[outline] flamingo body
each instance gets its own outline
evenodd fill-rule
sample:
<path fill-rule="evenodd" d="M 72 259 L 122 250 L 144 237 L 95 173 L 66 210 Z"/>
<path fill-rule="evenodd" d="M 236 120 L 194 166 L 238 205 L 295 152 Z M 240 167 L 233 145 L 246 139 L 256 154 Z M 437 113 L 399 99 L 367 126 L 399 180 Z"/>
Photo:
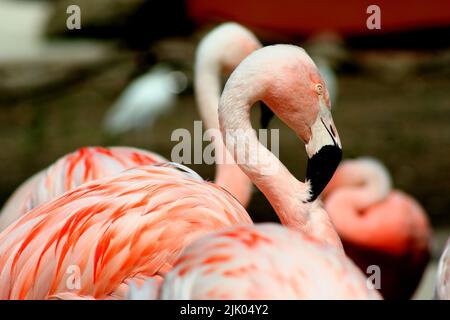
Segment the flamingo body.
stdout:
<path fill-rule="evenodd" d="M 170 268 L 182 248 L 201 235 L 234 224 L 250 224 L 252 220 L 234 197 L 212 183 L 205 182 L 197 176 L 187 174 L 166 166 L 146 166 L 127 171 L 114 177 L 90 182 L 78 187 L 47 203 L 32 210 L 0 234 L 0 299 L 42 299 L 54 296 L 91 297 L 96 299 L 123 298 L 127 290 L 129 279 L 143 279 L 156 276 Z M 70 285 L 70 270 L 79 270 L 80 287 L 73 289 Z"/>
<path fill-rule="evenodd" d="M 97 147 L 84 147 L 62 157 L 46 169 L 38 173 L 23 183 L 11 197 L 5 205 L 0 215 L 0 231 L 4 229 L 15 220 L 30 210 L 41 204 L 53 199 L 62 194 L 86 182 L 114 175 L 130 168 L 160 162 L 166 162 L 167 160 L 157 154 L 136 148 L 126 147 L 113 147 L 109 148 Z"/>

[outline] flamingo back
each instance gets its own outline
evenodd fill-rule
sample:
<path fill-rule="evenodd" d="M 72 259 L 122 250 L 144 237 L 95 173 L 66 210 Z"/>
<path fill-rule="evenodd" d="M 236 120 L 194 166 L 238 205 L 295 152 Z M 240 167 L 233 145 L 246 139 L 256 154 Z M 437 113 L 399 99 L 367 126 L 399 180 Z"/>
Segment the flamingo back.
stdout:
<path fill-rule="evenodd" d="M 154 277 L 163 269 L 168 270 L 182 249 L 199 236 L 217 229 L 235 224 L 251 224 L 251 220 L 245 210 L 233 196 L 217 186 L 167 164 L 134 168 L 115 176 L 84 184 L 30 211 L 0 234 L 0 299 L 41 299 L 54 295 L 69 293 L 78 296 L 87 296 L 104 299 L 121 292 L 126 293 L 122 287 L 129 279 Z"/>
<path fill-rule="evenodd" d="M 5 206 L 0 215 L 0 231 L 22 215 L 41 204 L 53 199 L 67 191 L 79 186 L 86 182 L 114 175 L 126 170 L 134 167 L 168 161 L 157 154 L 136 148 L 124 147 L 113 147 L 109 148 L 95 147 L 83 147 L 58 159 L 55 163 L 46 169 L 40 172 L 28 180 L 18 189 Z"/>

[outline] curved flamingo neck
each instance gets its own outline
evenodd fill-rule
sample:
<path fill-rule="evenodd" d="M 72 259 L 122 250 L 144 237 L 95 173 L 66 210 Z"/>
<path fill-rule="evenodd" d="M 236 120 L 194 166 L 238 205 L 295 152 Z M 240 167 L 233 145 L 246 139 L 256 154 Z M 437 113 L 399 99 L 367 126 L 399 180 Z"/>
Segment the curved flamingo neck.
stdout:
<path fill-rule="evenodd" d="M 214 57 L 218 54 L 213 51 L 204 43 L 199 49 L 196 58 L 194 87 L 198 106 L 201 117 L 203 119 L 206 129 L 219 129 L 218 112 L 219 99 L 221 90 L 221 75 L 223 67 L 218 59 Z M 226 148 L 220 135 L 209 135 L 213 142 L 216 155 L 216 172 L 215 183 L 232 193 L 241 203 L 246 208 L 250 200 L 252 188 L 252 183 L 248 178 L 235 163 Z"/>
<path fill-rule="evenodd" d="M 245 73 L 240 80 L 235 79 L 232 83 L 228 82 L 222 95 L 219 107 L 219 120 L 223 138 L 229 152 L 233 155 L 234 159 L 241 169 L 267 198 L 277 214 L 282 224 L 312 237 L 319 241 L 327 243 L 342 249 L 342 244 L 325 210 L 315 201 L 311 203 L 307 202 L 310 197 L 310 184 L 298 181 L 281 162 L 277 157 L 259 142 L 250 120 L 250 108 L 256 101 L 263 100 L 264 92 L 270 81 L 269 77 L 259 77 L 253 74 L 253 82 L 245 81 Z"/>
<path fill-rule="evenodd" d="M 217 59 L 213 59 L 210 57 L 211 53 L 208 54 L 207 48 L 200 47 L 197 53 L 195 64 L 194 89 L 199 111 L 206 128 L 219 128 L 218 116 L 217 111 L 221 91 L 220 84 L 221 68 Z"/>

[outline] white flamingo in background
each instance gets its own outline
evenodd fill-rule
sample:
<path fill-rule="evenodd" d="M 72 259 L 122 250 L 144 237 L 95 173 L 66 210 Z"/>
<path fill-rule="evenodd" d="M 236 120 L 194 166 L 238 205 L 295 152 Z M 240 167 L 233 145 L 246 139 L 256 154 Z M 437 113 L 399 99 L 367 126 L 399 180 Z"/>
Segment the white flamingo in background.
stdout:
<path fill-rule="evenodd" d="M 147 166 L 129 170 L 115 176 L 86 183 L 30 211 L 0 234 L 0 299 L 85 298 L 105 299 L 126 297 L 130 282 L 161 278 L 170 269 L 182 250 L 200 236 L 233 225 L 248 225 L 252 223 L 248 214 L 238 201 L 222 188 L 212 183 L 205 182 L 192 173 L 188 175 L 166 166 Z M 353 280 L 343 283 L 336 280 L 333 285 L 339 286 L 362 281 L 363 277 L 355 268 L 342 269 L 348 259 L 343 252 L 340 240 L 327 214 L 316 199 L 332 176 L 342 156 L 340 140 L 332 119 L 327 90 L 314 63 L 303 49 L 288 45 L 277 45 L 263 48 L 251 53 L 232 73 L 225 86 L 219 105 L 219 123 L 227 148 L 242 169 L 268 199 L 283 224 L 299 233 L 303 237 L 322 244 L 316 247 L 317 256 L 330 256 L 329 246 L 342 253 L 334 255 L 326 272 L 336 279 L 347 277 Z M 308 157 L 307 182 L 298 181 L 271 151 L 260 144 L 250 122 L 250 108 L 259 99 L 267 104 L 281 120 L 289 126 L 305 144 Z M 79 286 L 67 286 L 73 275 L 66 272 L 76 266 Z M 236 144 L 243 134 L 249 143 Z M 319 260 L 311 260 L 304 263 L 319 264 Z M 304 276 L 317 278 L 315 273 Z"/>
<path fill-rule="evenodd" d="M 140 149 L 125 147 L 84 147 L 62 157 L 46 169 L 36 174 L 21 185 L 9 199 L 0 213 L 0 231 L 29 210 L 58 196 L 86 182 L 113 175 L 133 167 L 168 161 L 159 155 Z M 205 37 L 200 44 L 196 59 L 197 73 L 196 90 L 200 112 L 205 121 L 208 129 L 218 129 L 218 122 L 213 119 L 218 117 L 217 110 L 219 95 L 220 78 L 222 69 L 232 70 L 250 53 L 259 48 L 260 44 L 253 34 L 246 29 L 234 23 L 228 23 L 218 27 Z M 243 205 L 247 205 L 251 192 L 251 183 L 234 163 L 232 159 L 228 159 L 228 164 L 218 164 L 216 182 L 235 195 Z M 221 141 L 215 141 L 215 147 L 219 152 L 224 149 Z M 136 89 L 131 89 L 125 96 L 130 96 Z M 124 111 L 125 118 L 132 121 L 133 118 L 127 118 L 128 113 Z M 120 110 L 125 104 L 118 104 Z M 122 119 L 121 113 L 119 111 L 118 118 Z M 161 75 L 170 76 L 162 71 Z"/>

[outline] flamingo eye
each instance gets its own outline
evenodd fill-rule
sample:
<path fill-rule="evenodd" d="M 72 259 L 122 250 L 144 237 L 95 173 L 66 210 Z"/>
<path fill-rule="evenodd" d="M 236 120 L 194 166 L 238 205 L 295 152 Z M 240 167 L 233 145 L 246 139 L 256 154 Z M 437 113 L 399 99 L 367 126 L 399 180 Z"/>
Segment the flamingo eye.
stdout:
<path fill-rule="evenodd" d="M 323 93 L 323 85 L 319 83 L 320 84 L 316 84 L 315 86 L 315 90 L 318 95 L 322 95 Z"/>

